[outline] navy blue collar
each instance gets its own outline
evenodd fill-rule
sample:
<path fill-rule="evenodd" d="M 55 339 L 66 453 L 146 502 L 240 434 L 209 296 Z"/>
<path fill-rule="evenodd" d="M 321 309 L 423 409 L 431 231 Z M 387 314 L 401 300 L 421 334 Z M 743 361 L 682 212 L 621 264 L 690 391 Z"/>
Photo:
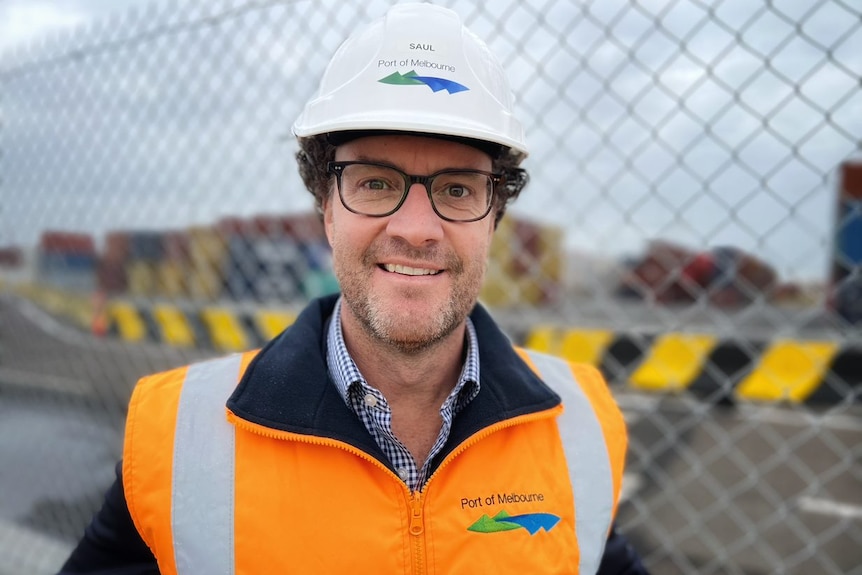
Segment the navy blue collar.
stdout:
<path fill-rule="evenodd" d="M 348 408 L 328 375 L 326 359 L 326 327 L 338 296 L 332 295 L 312 301 L 289 328 L 266 345 L 250 364 L 236 389 L 227 402 L 227 407 L 240 418 L 274 429 L 335 439 L 353 445 L 385 462 L 386 459 L 359 419 Z M 481 305 L 476 305 L 470 316 L 476 329 L 481 365 L 479 393 L 455 419 L 447 445 L 438 456 L 438 462 L 466 438 L 483 428 L 503 420 L 548 409 L 560 403 L 560 398 L 541 381 L 514 351 L 510 342 Z"/>

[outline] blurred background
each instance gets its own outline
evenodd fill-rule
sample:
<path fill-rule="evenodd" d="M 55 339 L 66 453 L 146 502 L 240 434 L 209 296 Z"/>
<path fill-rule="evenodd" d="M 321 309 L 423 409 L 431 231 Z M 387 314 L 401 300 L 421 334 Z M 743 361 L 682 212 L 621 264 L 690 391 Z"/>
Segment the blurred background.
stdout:
<path fill-rule="evenodd" d="M 482 298 L 516 343 L 597 365 L 606 375 L 630 425 L 630 452 L 618 522 L 655 574 L 862 574 L 862 28 L 862 6 L 851 0 L 494 1 L 445 0 L 505 63 L 528 134 L 532 181 L 497 230 Z M 0 3 L 0 574 L 49 574 L 60 566 L 101 501 L 121 452 L 126 401 L 138 376 L 217 354 L 258 346 L 282 330 L 309 299 L 337 289 L 322 228 L 296 172 L 290 126 L 343 37 L 385 11 L 390 2 L 212 0 L 208 1 L 6 0 Z"/>

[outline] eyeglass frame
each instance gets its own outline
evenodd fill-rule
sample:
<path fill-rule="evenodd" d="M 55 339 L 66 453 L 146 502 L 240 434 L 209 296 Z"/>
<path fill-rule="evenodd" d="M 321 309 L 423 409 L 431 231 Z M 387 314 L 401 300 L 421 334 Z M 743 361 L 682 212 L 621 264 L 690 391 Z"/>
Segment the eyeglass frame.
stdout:
<path fill-rule="evenodd" d="M 392 215 L 400 209 L 406 199 L 411 187 L 417 183 L 424 186 L 434 213 L 445 221 L 456 223 L 470 223 L 482 220 L 490 213 L 493 207 L 497 188 L 506 179 L 503 174 L 473 169 L 457 169 L 451 168 L 438 171 L 428 175 L 419 175 L 409 174 L 398 168 L 389 164 L 357 160 L 355 161 L 327 161 L 327 173 L 335 177 L 339 198 L 344 208 L 353 213 L 370 217 L 386 217 Z M 381 214 L 366 214 L 348 206 L 344 199 L 342 191 L 342 178 L 344 169 L 351 165 L 360 165 L 373 166 L 390 169 L 404 177 L 405 188 L 399 200 L 393 209 Z M 486 211 L 480 216 L 466 220 L 449 218 L 439 212 L 432 196 L 431 184 L 436 177 L 449 173 L 467 173 L 487 176 L 492 185 Z"/>

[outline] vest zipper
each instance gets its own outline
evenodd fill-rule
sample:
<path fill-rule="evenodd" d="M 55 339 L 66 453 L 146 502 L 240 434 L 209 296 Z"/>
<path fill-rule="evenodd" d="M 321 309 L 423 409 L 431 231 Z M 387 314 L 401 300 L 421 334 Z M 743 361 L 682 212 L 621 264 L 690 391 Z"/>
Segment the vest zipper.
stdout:
<path fill-rule="evenodd" d="M 418 575 L 425 573 L 424 525 L 422 494 L 421 490 L 411 494 L 411 514 L 409 530 L 410 534 L 413 539 L 413 574 Z"/>

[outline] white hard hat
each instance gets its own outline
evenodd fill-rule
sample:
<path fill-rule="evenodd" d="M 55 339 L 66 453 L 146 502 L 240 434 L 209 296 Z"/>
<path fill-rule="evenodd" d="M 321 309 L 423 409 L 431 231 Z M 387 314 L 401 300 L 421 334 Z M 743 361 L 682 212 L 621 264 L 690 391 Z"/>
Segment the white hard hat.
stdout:
<path fill-rule="evenodd" d="M 504 70 L 483 41 L 463 26 L 457 13 L 439 6 L 418 3 L 393 5 L 383 17 L 351 36 L 337 50 L 323 74 L 318 92 L 307 104 L 293 126 L 293 133 L 299 137 L 354 131 L 406 131 L 458 137 L 499 144 L 523 155 L 527 154 L 524 129 L 513 113 L 513 98 Z"/>

